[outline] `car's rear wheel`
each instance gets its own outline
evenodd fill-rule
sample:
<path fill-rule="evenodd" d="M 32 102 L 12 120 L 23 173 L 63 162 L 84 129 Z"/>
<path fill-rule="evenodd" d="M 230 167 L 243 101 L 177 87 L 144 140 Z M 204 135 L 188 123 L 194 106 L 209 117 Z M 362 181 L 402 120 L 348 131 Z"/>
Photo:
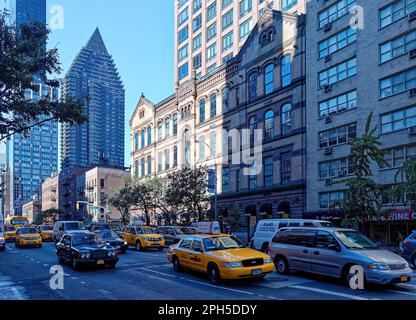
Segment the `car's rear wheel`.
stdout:
<path fill-rule="evenodd" d="M 220 272 L 218 268 L 215 264 L 210 264 L 208 267 L 208 273 L 210 281 L 214 284 L 218 284 L 221 280 Z"/>
<path fill-rule="evenodd" d="M 181 272 L 183 269 L 180 263 L 179 258 L 175 257 L 173 257 L 172 262 L 173 266 L 173 270 L 176 272 Z"/>
<path fill-rule="evenodd" d="M 267 243 L 264 243 L 261 249 L 262 252 L 266 254 L 269 254 L 269 247 Z"/>
<path fill-rule="evenodd" d="M 60 264 L 64 264 L 64 260 L 62 256 L 62 254 L 59 250 L 57 254 L 58 256 L 58 261 Z"/>
<path fill-rule="evenodd" d="M 275 260 L 274 261 L 276 269 L 276 271 L 280 274 L 285 275 L 290 273 L 290 269 L 286 258 L 282 256 L 276 256 Z"/>
<path fill-rule="evenodd" d="M 76 259 L 77 258 L 73 258 L 72 261 L 72 268 L 76 271 L 80 270 L 79 269 L 79 264 Z"/>
<path fill-rule="evenodd" d="M 141 243 L 140 240 L 137 240 L 136 243 L 136 249 L 137 251 L 141 251 L 142 249 Z"/>

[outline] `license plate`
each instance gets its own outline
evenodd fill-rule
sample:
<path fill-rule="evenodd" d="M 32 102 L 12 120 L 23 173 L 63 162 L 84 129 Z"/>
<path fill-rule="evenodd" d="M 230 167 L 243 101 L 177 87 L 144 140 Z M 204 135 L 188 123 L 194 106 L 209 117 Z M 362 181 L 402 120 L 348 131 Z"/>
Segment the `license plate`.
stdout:
<path fill-rule="evenodd" d="M 153 245 L 158 245 L 159 243 L 159 241 L 153 241 Z"/>
<path fill-rule="evenodd" d="M 262 270 L 260 269 L 255 269 L 253 270 L 252 271 L 252 275 L 257 276 L 257 275 L 261 275 L 262 274 Z"/>
<path fill-rule="evenodd" d="M 104 265 L 105 264 L 104 260 L 98 260 L 97 263 L 97 265 Z"/>
<path fill-rule="evenodd" d="M 403 276 L 400 278 L 401 282 L 408 282 L 409 280 L 407 276 Z"/>

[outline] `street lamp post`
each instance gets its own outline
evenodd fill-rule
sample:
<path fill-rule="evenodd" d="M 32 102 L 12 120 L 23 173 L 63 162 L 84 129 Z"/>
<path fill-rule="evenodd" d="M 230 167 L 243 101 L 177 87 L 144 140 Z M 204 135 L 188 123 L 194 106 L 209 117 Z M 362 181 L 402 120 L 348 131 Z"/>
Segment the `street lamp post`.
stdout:
<path fill-rule="evenodd" d="M 207 146 L 209 149 L 212 156 L 213 154 L 214 160 L 215 174 L 215 178 L 214 183 L 215 181 L 214 198 L 214 211 L 215 209 L 214 216 L 214 221 L 218 221 L 218 205 L 217 186 L 217 179 L 218 181 L 217 174 L 217 165 L 216 158 L 215 154 L 212 149 L 211 146 L 204 141 L 198 140 L 196 140 L 196 143 L 201 143 L 201 142 Z"/>

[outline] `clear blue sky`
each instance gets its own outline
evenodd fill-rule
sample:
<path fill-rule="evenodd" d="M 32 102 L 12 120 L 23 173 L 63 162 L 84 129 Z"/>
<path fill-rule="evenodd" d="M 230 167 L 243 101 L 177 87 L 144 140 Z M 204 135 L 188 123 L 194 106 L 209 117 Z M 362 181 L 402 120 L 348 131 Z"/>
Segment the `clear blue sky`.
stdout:
<path fill-rule="evenodd" d="M 54 5 L 60 5 L 64 10 L 64 29 L 53 30 L 49 43 L 49 47 L 55 47 L 59 49 L 64 75 L 73 60 L 82 47 L 86 44 L 96 27 L 100 29 L 102 36 L 109 52 L 113 57 L 125 87 L 126 93 L 126 122 L 125 133 L 126 145 L 125 160 L 126 166 L 130 166 L 130 131 L 128 122 L 142 92 L 152 101 L 156 103 L 173 93 L 174 81 L 174 1 L 168 0 L 157 1 L 151 0 L 124 0 L 120 1 L 100 0 L 47 0 L 48 10 Z M 52 15 L 48 15 L 48 20 Z"/>

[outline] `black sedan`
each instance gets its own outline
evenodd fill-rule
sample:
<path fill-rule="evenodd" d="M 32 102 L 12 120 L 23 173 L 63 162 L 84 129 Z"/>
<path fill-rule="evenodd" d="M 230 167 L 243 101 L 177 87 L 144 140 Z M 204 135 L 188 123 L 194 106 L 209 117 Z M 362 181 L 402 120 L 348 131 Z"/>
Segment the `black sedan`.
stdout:
<path fill-rule="evenodd" d="M 81 266 L 91 265 L 89 266 L 107 266 L 110 268 L 114 268 L 119 260 L 118 252 L 115 248 L 104 243 L 99 240 L 94 233 L 91 233 L 87 231 L 72 231 L 74 232 L 69 232 L 63 236 L 61 240 L 56 245 L 56 255 L 57 253 L 59 263 L 70 263 L 74 270 L 78 270 Z"/>
<path fill-rule="evenodd" d="M 95 231 L 96 236 L 104 243 L 115 248 L 119 251 L 119 253 L 125 254 L 127 252 L 128 246 L 126 241 L 117 235 L 114 231 L 110 230 L 103 230 L 99 231 Z"/>

